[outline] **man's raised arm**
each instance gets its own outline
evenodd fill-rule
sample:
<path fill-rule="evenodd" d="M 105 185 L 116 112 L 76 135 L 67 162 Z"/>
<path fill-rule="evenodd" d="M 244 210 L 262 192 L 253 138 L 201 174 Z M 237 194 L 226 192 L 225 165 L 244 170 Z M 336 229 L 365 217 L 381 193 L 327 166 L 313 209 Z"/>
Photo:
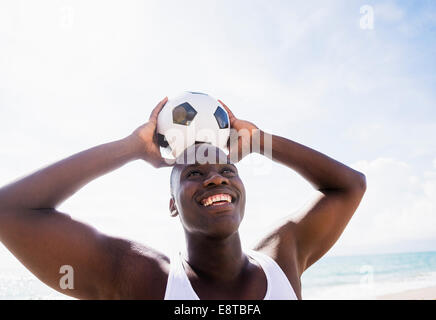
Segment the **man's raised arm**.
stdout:
<path fill-rule="evenodd" d="M 263 132 L 250 122 L 236 118 L 227 106 L 221 101 L 228 112 L 232 128 L 238 131 L 250 132 L 240 137 L 234 146 L 230 146 L 231 154 L 237 155 L 236 159 L 239 160 L 251 152 L 258 151 L 275 161 L 293 169 L 306 179 L 319 192 L 315 200 L 306 208 L 302 210 L 297 217 L 291 216 L 287 218 L 282 222 L 257 245 L 256 249 L 271 252 L 284 269 L 294 270 L 296 266 L 299 277 L 312 264 L 325 254 L 335 243 L 343 231 L 359 204 L 366 190 L 366 180 L 363 174 L 317 151 L 288 139 Z M 253 146 L 253 140 L 261 142 L 259 148 L 247 148 L 247 145 Z M 271 141 L 271 145 L 265 146 L 264 141 Z"/>
<path fill-rule="evenodd" d="M 272 135 L 272 159 L 296 171 L 308 181 L 319 193 L 308 207 L 301 210 L 297 216 L 291 216 L 276 231 L 278 249 L 285 258 L 297 257 L 298 269 L 300 275 L 311 265 L 320 258 L 331 248 L 341 235 L 358 206 L 366 190 L 366 178 L 363 174 L 321 153 L 303 145 L 279 136 Z M 261 136 L 268 134 L 261 132 Z"/>
<path fill-rule="evenodd" d="M 112 295 L 120 274 L 119 265 L 120 259 L 130 247 L 129 242 L 105 236 L 94 229 L 56 210 L 60 203 L 69 197 L 90 181 L 120 167 L 133 160 L 142 159 L 156 167 L 167 166 L 166 162 L 162 159 L 155 137 L 156 117 L 168 99 L 164 98 L 154 109 L 148 122 L 123 139 L 101 145 L 79 153 L 51 165 L 0 189 L 0 241 L 36 276 L 54 289 L 78 298 L 106 298 Z M 70 266 L 74 272 L 74 290 L 62 290 L 59 286 L 61 266 Z"/>

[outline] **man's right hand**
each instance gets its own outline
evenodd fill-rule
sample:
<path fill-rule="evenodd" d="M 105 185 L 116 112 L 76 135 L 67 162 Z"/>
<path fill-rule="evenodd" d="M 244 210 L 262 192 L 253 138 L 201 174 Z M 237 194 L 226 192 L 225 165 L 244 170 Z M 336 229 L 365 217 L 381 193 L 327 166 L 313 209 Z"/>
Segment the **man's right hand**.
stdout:
<path fill-rule="evenodd" d="M 141 144 L 141 150 L 140 158 L 148 162 L 156 168 L 170 166 L 173 164 L 171 159 L 167 159 L 163 158 L 160 152 L 160 148 L 157 142 L 157 135 L 156 131 L 157 123 L 157 118 L 159 113 L 162 109 L 168 100 L 166 96 L 163 100 L 161 100 L 153 110 L 151 114 L 148 122 L 138 128 L 132 133 L 130 137 Z"/>

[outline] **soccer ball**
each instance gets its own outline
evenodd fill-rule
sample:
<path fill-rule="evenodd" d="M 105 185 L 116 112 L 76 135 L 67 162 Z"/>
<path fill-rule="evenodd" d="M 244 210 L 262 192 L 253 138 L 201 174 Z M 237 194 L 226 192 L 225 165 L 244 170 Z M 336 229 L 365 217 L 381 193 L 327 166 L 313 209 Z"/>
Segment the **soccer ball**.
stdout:
<path fill-rule="evenodd" d="M 197 143 L 205 142 L 227 151 L 227 145 L 230 135 L 230 124 L 228 115 L 225 109 L 218 100 L 207 94 L 196 92 L 185 92 L 175 97 L 169 99 L 159 114 L 157 121 L 157 132 L 158 144 L 176 158 L 187 148 Z"/>

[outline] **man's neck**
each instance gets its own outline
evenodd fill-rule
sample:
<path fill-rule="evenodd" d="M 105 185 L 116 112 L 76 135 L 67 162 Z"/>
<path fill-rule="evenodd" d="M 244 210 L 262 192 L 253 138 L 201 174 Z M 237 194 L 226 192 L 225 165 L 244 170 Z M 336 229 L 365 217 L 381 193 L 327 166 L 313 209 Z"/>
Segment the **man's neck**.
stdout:
<path fill-rule="evenodd" d="M 224 239 L 209 238 L 202 236 L 190 234 L 186 236 L 187 244 L 187 254 L 186 261 L 196 274 L 202 278 L 207 279 L 214 282 L 219 281 L 224 282 L 236 280 L 248 262 L 248 258 L 242 253 L 241 244 L 238 232 Z"/>

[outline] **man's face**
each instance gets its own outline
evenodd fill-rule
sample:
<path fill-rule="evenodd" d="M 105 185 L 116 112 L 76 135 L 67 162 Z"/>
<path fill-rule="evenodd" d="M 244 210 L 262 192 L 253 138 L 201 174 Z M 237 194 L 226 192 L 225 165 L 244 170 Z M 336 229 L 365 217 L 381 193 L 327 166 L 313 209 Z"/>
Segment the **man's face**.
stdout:
<path fill-rule="evenodd" d="M 244 215 L 245 203 L 245 188 L 238 174 L 237 167 L 229 162 L 224 163 L 225 155 L 222 150 L 214 147 L 208 147 L 208 152 L 216 153 L 216 161 L 198 163 L 198 160 L 193 164 L 182 164 L 176 165 L 175 172 L 172 177 L 173 195 L 170 205 L 176 208 L 186 232 L 191 233 L 200 233 L 207 236 L 225 238 L 237 231 Z M 196 146 L 195 151 L 199 148 Z"/>

